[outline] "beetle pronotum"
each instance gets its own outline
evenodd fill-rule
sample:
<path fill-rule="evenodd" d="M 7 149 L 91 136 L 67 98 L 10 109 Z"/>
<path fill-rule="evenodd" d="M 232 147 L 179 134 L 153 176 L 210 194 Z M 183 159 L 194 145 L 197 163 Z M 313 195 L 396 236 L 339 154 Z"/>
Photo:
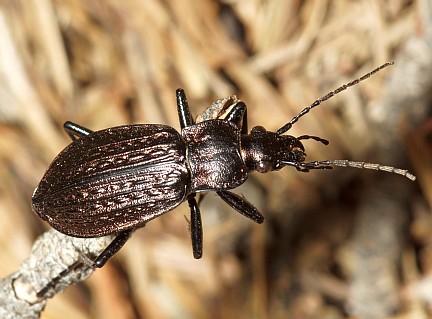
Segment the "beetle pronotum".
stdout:
<path fill-rule="evenodd" d="M 224 118 L 216 118 L 196 123 L 192 118 L 184 91 L 180 88 L 176 92 L 178 113 L 181 127 L 181 134 L 171 127 L 165 125 L 147 124 L 120 126 L 94 132 L 71 122 L 66 122 L 63 127 L 73 141 L 52 162 L 34 193 L 32 199 L 33 210 L 54 228 L 68 235 L 78 237 L 95 237 L 119 233 L 113 241 L 95 261 L 95 267 L 101 267 L 122 247 L 134 229 L 141 227 L 150 220 L 170 211 L 184 201 L 188 202 L 191 213 L 191 233 L 194 258 L 202 258 L 202 230 L 201 215 L 195 196 L 197 192 L 214 191 L 225 202 L 240 213 L 258 223 L 265 221 L 263 215 L 243 197 L 229 191 L 244 183 L 252 170 L 263 173 L 280 169 L 288 165 L 304 172 L 317 169 L 330 169 L 337 166 L 379 170 L 403 175 L 413 181 L 416 177 L 405 170 L 388 166 L 347 160 L 332 160 L 305 162 L 305 149 L 300 140 L 312 139 L 327 145 L 328 141 L 317 136 L 305 135 L 298 137 L 284 135 L 298 120 L 312 109 L 342 91 L 369 77 L 392 63 L 386 63 L 371 72 L 330 92 L 304 109 L 290 121 L 275 132 L 268 131 L 259 125 L 247 131 L 246 104 L 238 100 L 228 100 L 233 102 Z"/>

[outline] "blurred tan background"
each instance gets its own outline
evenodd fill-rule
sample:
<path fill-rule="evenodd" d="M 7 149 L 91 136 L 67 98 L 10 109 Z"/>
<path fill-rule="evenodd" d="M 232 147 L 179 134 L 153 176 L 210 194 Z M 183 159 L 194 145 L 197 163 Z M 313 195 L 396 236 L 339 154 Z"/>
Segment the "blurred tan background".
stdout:
<path fill-rule="evenodd" d="M 0 10 L 0 277 L 13 272 L 28 254 L 35 238 L 48 228 L 31 210 L 31 194 L 54 156 L 70 142 L 61 126 L 69 119 L 93 130 L 130 123 L 164 123 L 179 128 L 175 99 L 175 89 L 182 86 L 186 91 L 193 114 L 198 115 L 216 99 L 235 94 L 248 105 L 249 127 L 260 125 L 275 131 L 317 98 L 388 61 L 395 61 L 395 65 L 328 101 L 300 120 L 288 133 L 295 136 L 306 134 L 317 135 L 331 140 L 327 147 L 313 141 L 305 141 L 308 160 L 341 159 L 376 162 L 408 169 L 419 177 L 414 183 L 405 178 L 381 172 L 340 168 L 303 174 L 291 168 L 265 175 L 253 174 L 237 192 L 245 195 L 267 217 L 264 225 L 256 225 L 223 204 L 212 193 L 206 196 L 201 206 L 204 226 L 204 256 L 202 260 L 193 260 L 187 221 L 188 207 L 184 204 L 137 231 L 117 256 L 84 283 L 70 288 L 49 301 L 42 318 L 366 318 L 429 318 L 432 314 L 432 169 L 432 120 L 430 116 L 432 8 L 428 0 L 358 1 L 262 1 L 254 0 L 210 1 L 102 0 L 80 1 L 41 0 L 1 0 Z"/>

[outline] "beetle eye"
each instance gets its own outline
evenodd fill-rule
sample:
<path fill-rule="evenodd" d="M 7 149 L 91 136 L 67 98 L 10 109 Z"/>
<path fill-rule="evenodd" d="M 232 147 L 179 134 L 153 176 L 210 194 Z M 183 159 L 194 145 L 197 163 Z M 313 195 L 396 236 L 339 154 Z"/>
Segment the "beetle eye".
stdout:
<path fill-rule="evenodd" d="M 261 161 L 257 163 L 256 167 L 256 171 L 260 173 L 265 173 L 270 171 L 271 170 L 271 166 L 270 162 L 266 161 Z"/>

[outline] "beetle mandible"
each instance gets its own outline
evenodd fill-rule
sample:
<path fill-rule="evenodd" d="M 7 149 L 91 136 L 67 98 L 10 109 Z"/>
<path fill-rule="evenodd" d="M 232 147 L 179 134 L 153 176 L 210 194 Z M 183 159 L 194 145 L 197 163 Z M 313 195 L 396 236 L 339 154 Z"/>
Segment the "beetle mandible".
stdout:
<path fill-rule="evenodd" d="M 120 126 L 94 132 L 71 122 L 66 122 L 63 127 L 73 141 L 52 162 L 32 196 L 32 207 L 36 213 L 58 231 L 74 237 L 96 237 L 111 234 L 118 234 L 108 247 L 96 258 L 94 266 L 101 267 L 122 247 L 134 229 L 144 226 L 149 221 L 173 209 L 184 201 L 188 202 L 191 214 L 190 221 L 193 255 L 197 259 L 202 257 L 203 238 L 201 216 L 195 196 L 197 192 L 213 191 L 232 208 L 257 223 L 265 221 L 263 215 L 244 198 L 230 191 L 245 182 L 250 172 L 255 171 L 262 173 L 278 170 L 286 166 L 293 166 L 299 171 L 306 172 L 317 169 L 330 169 L 337 166 L 381 170 L 402 175 L 414 181 L 416 177 L 405 170 L 382 165 L 344 160 L 333 160 L 305 162 L 306 153 L 301 140 L 312 139 L 327 145 L 328 141 L 317 136 L 305 135 L 298 137 L 283 135 L 303 116 L 313 108 L 349 87 L 354 85 L 393 63 L 389 62 L 325 95 L 304 109 L 290 121 L 275 132 L 268 131 L 260 126 L 256 126 L 248 133 L 246 111 L 246 105 L 238 99 L 233 102 L 223 119 L 217 117 L 197 123 L 192 118 L 184 91 L 180 88 L 176 92 L 177 104 L 181 133 L 166 125 L 146 124 Z"/>

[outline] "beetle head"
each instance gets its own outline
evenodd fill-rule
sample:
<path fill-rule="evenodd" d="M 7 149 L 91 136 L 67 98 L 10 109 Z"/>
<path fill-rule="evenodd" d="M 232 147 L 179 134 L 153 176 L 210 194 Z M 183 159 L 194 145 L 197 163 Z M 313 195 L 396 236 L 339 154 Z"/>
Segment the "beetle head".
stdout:
<path fill-rule="evenodd" d="M 304 162 L 306 156 L 304 147 L 299 138 L 287 135 L 280 135 L 274 132 L 268 131 L 263 126 L 256 126 L 251 131 L 249 135 L 244 135 L 242 138 L 242 155 L 245 163 L 249 170 L 254 170 L 263 173 L 280 169 L 288 164 L 286 163 L 299 163 Z"/>

